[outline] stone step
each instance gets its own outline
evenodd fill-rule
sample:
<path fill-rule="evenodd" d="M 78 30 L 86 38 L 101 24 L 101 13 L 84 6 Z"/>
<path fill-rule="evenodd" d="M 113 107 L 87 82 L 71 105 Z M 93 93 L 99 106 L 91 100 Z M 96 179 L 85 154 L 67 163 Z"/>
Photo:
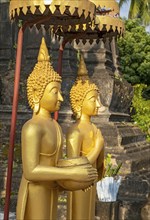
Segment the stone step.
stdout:
<path fill-rule="evenodd" d="M 122 146 L 126 151 L 128 148 L 132 148 L 133 145 L 133 148 L 136 144 L 136 147 L 140 147 L 141 145 L 145 146 L 149 146 L 150 148 L 150 142 L 147 142 L 146 140 L 144 141 L 140 141 L 136 143 L 132 143 L 127 145 L 122 145 Z"/>
<path fill-rule="evenodd" d="M 150 168 L 144 169 L 144 168 L 138 172 L 137 171 L 137 175 L 139 176 L 139 178 L 149 182 L 150 178 Z M 135 171 L 135 173 L 136 173 L 136 172 Z"/>
<path fill-rule="evenodd" d="M 123 175 L 129 175 L 131 173 L 147 170 L 148 170 L 150 163 L 150 149 L 146 149 L 144 150 L 131 153 L 126 153 L 124 150 L 124 153 L 116 155 L 114 154 L 115 157 L 117 161 L 121 161 L 122 162 L 122 166 L 121 171 Z"/>
<path fill-rule="evenodd" d="M 131 154 L 127 154 L 125 155 L 129 156 L 129 159 L 132 161 L 142 160 L 143 159 L 150 158 L 150 149 L 145 149 L 145 150 L 138 152 L 140 151 L 134 152 Z"/>
<path fill-rule="evenodd" d="M 120 144 L 123 145 L 127 145 L 133 143 L 144 141 L 145 141 L 146 135 L 141 133 L 137 134 L 125 134 L 121 136 L 121 140 Z"/>
<path fill-rule="evenodd" d="M 146 201 L 145 199 L 143 200 L 139 200 L 137 199 L 136 201 L 130 200 L 124 200 L 124 198 L 121 199 L 123 200 L 119 199 L 118 201 L 114 202 L 105 202 L 97 201 L 96 204 L 96 216 L 100 218 L 97 219 L 104 220 L 141 220 L 141 210 L 144 205 L 145 205 Z M 144 218 L 144 220 L 146 220 L 149 218 Z"/>
<path fill-rule="evenodd" d="M 149 180 L 145 178 L 147 177 L 141 175 L 140 172 L 133 172 L 131 173 L 125 177 L 122 177 L 121 186 L 120 184 L 119 192 L 119 196 L 118 194 L 119 199 L 127 200 L 130 199 L 135 201 L 137 200 L 146 199 L 149 193 Z"/>
<path fill-rule="evenodd" d="M 150 149 L 150 143 L 149 143 L 146 141 L 140 141 L 140 142 L 128 144 L 123 146 L 123 148 L 124 148 L 126 153 L 132 153 L 140 151 L 141 153 L 143 150 L 147 150 Z"/>
<path fill-rule="evenodd" d="M 120 202 L 119 211 L 119 215 L 117 220 L 141 220 L 141 212 L 142 208 L 146 201 L 147 200 L 138 200 L 138 197 L 135 201 L 129 200 L 124 200 L 124 199 Z M 143 218 L 143 220 L 148 220 L 148 218 Z"/>
<path fill-rule="evenodd" d="M 133 155 L 132 154 L 133 159 L 132 166 L 132 172 L 139 170 L 146 169 L 146 168 L 148 169 L 150 165 L 150 151 L 149 149 L 142 152 L 139 152 L 139 154 Z"/>
<path fill-rule="evenodd" d="M 137 142 L 144 141 L 145 141 L 146 137 L 146 136 L 139 128 L 134 126 L 135 125 L 128 123 L 130 124 L 126 124 L 128 125 L 121 123 L 123 124 L 117 124 L 116 122 L 116 125 L 118 129 L 118 133 L 120 137 L 120 144 L 122 145 L 126 145 Z"/>
<path fill-rule="evenodd" d="M 123 148 L 121 147 L 116 146 L 114 147 L 107 147 L 106 145 L 105 150 L 106 155 L 107 153 L 112 154 L 112 155 L 115 159 L 115 155 L 117 155 L 125 152 Z"/>

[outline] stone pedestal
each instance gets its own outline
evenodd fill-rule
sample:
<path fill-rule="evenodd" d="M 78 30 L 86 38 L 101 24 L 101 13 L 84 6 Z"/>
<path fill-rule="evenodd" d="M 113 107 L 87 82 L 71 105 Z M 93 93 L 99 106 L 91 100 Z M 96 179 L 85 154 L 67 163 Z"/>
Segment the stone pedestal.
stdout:
<path fill-rule="evenodd" d="M 142 200 L 139 200 L 135 201 L 131 200 L 129 201 L 125 201 L 107 202 L 103 202 L 97 201 L 96 204 L 96 219 L 105 220 L 147 220 L 149 219 L 149 215 L 150 213 L 148 209 L 148 205 L 143 206 L 143 203 L 146 203 Z M 144 215 L 144 219 L 143 217 Z"/>
<path fill-rule="evenodd" d="M 100 217 L 100 220 L 118 220 L 119 218 L 118 219 L 119 213 L 119 203 L 118 201 L 114 202 L 103 202 L 97 201 L 96 204 L 96 217 Z"/>
<path fill-rule="evenodd" d="M 141 209 L 143 205 L 143 202 L 145 201 L 136 201 L 130 200 L 132 201 L 122 201 L 122 203 L 120 203 L 119 208 L 119 213 L 118 220 L 131 220 L 129 219 L 136 220 L 141 220 Z"/>

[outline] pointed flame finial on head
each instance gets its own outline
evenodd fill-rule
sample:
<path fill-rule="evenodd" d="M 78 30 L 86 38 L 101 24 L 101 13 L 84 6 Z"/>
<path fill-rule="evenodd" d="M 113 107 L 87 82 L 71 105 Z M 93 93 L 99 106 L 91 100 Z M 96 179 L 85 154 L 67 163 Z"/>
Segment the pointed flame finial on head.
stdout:
<path fill-rule="evenodd" d="M 80 56 L 79 61 L 79 66 L 77 74 L 77 80 L 81 79 L 81 80 L 85 81 L 83 80 L 88 80 L 89 78 L 88 73 L 84 59 L 83 55 L 80 51 L 79 54 L 79 58 Z"/>
<path fill-rule="evenodd" d="M 38 62 L 48 61 L 49 63 L 50 59 L 48 51 L 44 37 L 43 36 L 39 51 L 38 58 Z"/>

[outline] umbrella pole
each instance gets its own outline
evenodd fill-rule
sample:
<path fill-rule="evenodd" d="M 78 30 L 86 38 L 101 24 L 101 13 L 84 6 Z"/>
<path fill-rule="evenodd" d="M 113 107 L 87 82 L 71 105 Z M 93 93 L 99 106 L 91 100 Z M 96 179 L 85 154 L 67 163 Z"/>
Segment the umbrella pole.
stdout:
<path fill-rule="evenodd" d="M 57 71 L 61 77 L 62 73 L 62 63 L 63 53 L 66 42 L 67 41 L 63 41 L 60 45 L 59 50 L 58 63 L 58 67 Z M 58 120 L 58 112 L 57 110 L 54 114 L 54 119 L 57 120 Z"/>
<path fill-rule="evenodd" d="M 17 50 L 16 59 L 15 75 L 14 88 L 13 102 L 12 107 L 11 126 L 9 143 L 8 162 L 7 174 L 6 189 L 6 194 L 4 212 L 4 220 L 8 220 L 9 218 L 9 213 L 10 195 L 11 191 L 12 173 L 13 163 L 14 147 L 15 135 L 16 123 L 17 113 L 18 103 L 19 87 L 20 77 L 21 61 L 22 53 L 23 35 L 23 28 L 21 27 L 18 34 Z"/>

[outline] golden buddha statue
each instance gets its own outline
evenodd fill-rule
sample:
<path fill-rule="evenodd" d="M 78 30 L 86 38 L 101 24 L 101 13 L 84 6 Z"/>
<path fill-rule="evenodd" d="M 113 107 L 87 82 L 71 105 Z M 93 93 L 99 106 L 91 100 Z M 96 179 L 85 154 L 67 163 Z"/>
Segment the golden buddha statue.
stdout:
<path fill-rule="evenodd" d="M 67 136 L 67 157 L 70 158 L 81 156 L 85 156 L 89 160 L 91 165 L 97 169 L 98 173 L 99 180 L 102 178 L 104 170 L 104 146 L 103 148 L 104 141 L 102 135 L 100 131 L 91 121 L 91 116 L 96 115 L 101 107 L 103 107 L 100 102 L 99 96 L 99 92 L 98 88 L 95 84 L 90 82 L 84 60 L 82 56 L 81 57 L 78 72 L 78 76 L 70 92 L 70 97 L 72 110 L 76 118 L 76 122 L 69 129 Z M 70 220 L 95 220 L 95 208 L 96 188 L 95 184 L 89 189 L 84 191 L 80 190 L 69 192 L 68 201 L 68 214 L 67 218 Z"/>
<path fill-rule="evenodd" d="M 56 219 L 57 203 L 59 188 L 57 181 L 62 180 L 88 181 L 97 178 L 97 171 L 90 165 L 86 165 L 70 168 L 61 168 L 57 166 L 58 161 L 61 156 L 62 152 L 61 148 L 62 144 L 62 132 L 57 122 L 51 118 L 51 113 L 58 110 L 63 99 L 61 95 L 61 78 L 54 70 L 50 63 L 50 62 L 47 48 L 43 37 L 38 56 L 38 61 L 28 78 L 27 83 L 27 92 L 29 104 L 33 111 L 33 117 L 25 123 L 22 129 L 22 139 L 21 143 L 22 147 L 22 153 L 23 173 L 18 195 L 17 208 L 17 220 L 52 220 Z"/>

